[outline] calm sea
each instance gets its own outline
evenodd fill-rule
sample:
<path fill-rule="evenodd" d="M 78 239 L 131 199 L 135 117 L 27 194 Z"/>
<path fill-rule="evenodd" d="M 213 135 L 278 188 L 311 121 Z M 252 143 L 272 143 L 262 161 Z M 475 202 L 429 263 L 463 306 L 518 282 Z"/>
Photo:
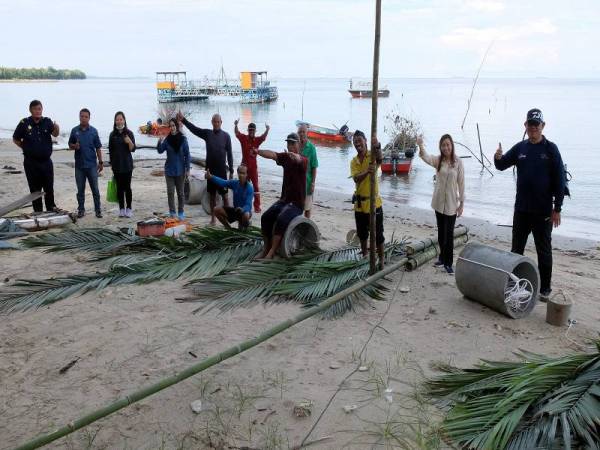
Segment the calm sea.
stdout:
<path fill-rule="evenodd" d="M 544 135 L 557 144 L 573 178 L 570 185 L 573 198 L 564 200 L 563 224 L 556 232 L 565 235 L 600 240 L 600 211 L 598 207 L 600 194 L 600 159 L 596 154 L 600 141 L 600 80 L 512 79 L 479 79 L 464 130 L 460 128 L 473 82 L 468 79 L 390 79 L 380 82 L 391 90 L 391 97 L 379 100 L 379 135 L 382 142 L 387 140 L 384 131 L 389 122 L 386 118 L 389 114 L 401 114 L 420 121 L 429 151 L 437 152 L 437 142 L 442 134 L 448 133 L 479 155 L 476 122 L 480 128 L 483 151 L 491 159 L 499 141 L 506 151 L 522 138 L 524 117 L 527 110 L 535 106 L 543 110 L 547 124 Z M 36 97 L 43 101 L 46 115 L 60 122 L 63 135 L 78 123 L 78 110 L 87 106 L 92 112 L 92 121 L 105 141 L 111 129 L 114 112 L 123 109 L 132 128 L 175 110 L 157 103 L 153 79 L 90 79 L 78 81 L 19 83 L 0 83 L 0 136 L 9 137 L 20 118 L 26 116 L 29 101 Z M 257 122 L 259 134 L 266 123 L 271 124 L 271 133 L 263 148 L 282 151 L 284 137 L 295 129 L 294 122 L 299 119 L 326 126 L 347 124 L 352 129 L 370 130 L 371 102 L 367 99 L 351 99 L 347 91 L 349 79 L 283 79 L 276 81 L 280 100 L 268 105 L 243 105 L 230 100 L 186 103 L 177 105 L 198 126 L 210 127 L 210 117 L 215 111 L 222 114 L 225 130 L 232 132 L 234 119 L 240 118 L 242 130 L 249 121 Z M 511 170 L 500 173 L 490 166 L 493 177 L 473 158 L 463 160 L 466 171 L 466 216 L 482 218 L 498 224 L 510 224 L 515 190 L 515 180 Z M 384 176 L 381 184 L 382 194 L 388 201 L 428 209 L 433 188 L 433 170 L 416 157 L 411 173 L 405 176 Z M 350 159 L 356 154 L 353 148 L 331 148 L 318 146 L 319 168 L 317 186 L 351 194 L 354 185 L 348 177 Z M 191 136 L 192 151 L 203 157 L 204 147 L 202 140 Z M 269 161 L 260 161 L 260 170 L 265 173 L 278 173 L 279 169 Z M 240 152 L 238 141 L 233 137 L 234 156 L 239 162 Z M 140 137 L 138 143 L 155 143 L 151 138 Z M 459 146 L 458 153 L 465 156 L 471 153 Z"/>

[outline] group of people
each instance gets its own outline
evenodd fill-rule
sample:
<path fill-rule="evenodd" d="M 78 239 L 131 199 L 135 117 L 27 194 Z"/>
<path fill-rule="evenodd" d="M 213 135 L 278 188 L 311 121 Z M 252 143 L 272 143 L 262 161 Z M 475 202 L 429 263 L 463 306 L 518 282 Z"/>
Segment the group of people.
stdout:
<path fill-rule="evenodd" d="M 157 144 L 158 153 L 166 153 L 165 172 L 169 212 L 172 217 L 184 218 L 184 182 L 190 171 L 190 154 L 188 140 L 181 130 L 181 125 L 206 142 L 206 169 L 207 189 L 210 195 L 211 225 L 218 221 L 228 228 L 237 221 L 240 230 L 250 226 L 252 214 L 261 212 L 257 156 L 272 160 L 284 169 L 280 198 L 261 215 L 261 228 L 264 241 L 263 258 L 273 258 L 279 249 L 284 232 L 291 221 L 299 215 L 311 216 L 318 164 L 316 148 L 308 139 L 306 125 L 301 125 L 286 137 L 287 151 L 279 152 L 259 148 L 267 138 L 270 127 L 266 125 L 264 133 L 257 136 L 255 123 L 248 124 L 247 134 L 240 132 L 237 119 L 234 123 L 234 132 L 241 145 L 242 157 L 235 180 L 231 136 L 222 129 L 222 117 L 216 113 L 211 118 L 212 129 L 203 129 L 192 124 L 180 112 L 169 121 L 169 134 Z M 500 145 L 494 156 L 494 164 L 499 171 L 515 166 L 517 171 L 517 188 L 512 231 L 512 252 L 523 254 L 529 234 L 533 233 L 538 259 L 541 299 L 547 298 L 551 291 L 552 253 L 551 238 L 552 228 L 560 225 L 566 183 L 563 163 L 558 147 L 542 134 L 545 124 L 542 113 L 538 108 L 528 111 L 524 126 L 528 138 L 516 144 L 505 155 Z M 465 198 L 465 183 L 463 162 L 456 156 L 453 138 L 445 133 L 439 140 L 439 155 L 427 154 L 422 137 L 417 138 L 420 158 L 436 170 L 436 181 L 431 204 L 436 216 L 440 256 L 435 265 L 453 274 L 453 247 L 455 221 L 463 213 Z M 367 255 L 370 223 L 371 174 L 374 178 L 375 220 L 375 237 L 380 269 L 384 266 L 384 216 L 376 171 L 382 160 L 381 145 L 373 138 L 373 148 L 369 150 L 365 134 L 357 129 L 353 135 L 353 144 L 357 153 L 350 163 L 350 172 L 355 185 L 353 199 L 356 229 L 363 255 Z M 57 123 L 42 115 L 44 108 L 38 99 L 30 103 L 30 116 L 20 121 L 13 134 L 13 140 L 23 151 L 25 172 L 31 193 L 44 190 L 47 211 L 57 210 L 53 193 L 52 137 L 58 136 L 60 129 Z M 85 215 L 85 186 L 87 181 L 92 191 L 96 217 L 102 217 L 97 175 L 104 169 L 101 142 L 96 129 L 90 125 L 91 112 L 84 107 L 79 114 L 79 125 L 70 130 L 69 147 L 75 154 L 75 172 L 79 218 Z M 124 113 L 120 111 L 115 114 L 108 145 L 111 169 L 116 183 L 120 217 L 132 217 L 131 181 L 133 168 L 132 152 L 136 149 L 134 134 L 128 128 Z M 43 211 L 42 199 L 33 200 L 34 211 Z M 228 205 L 227 188 L 233 191 L 233 205 Z M 222 197 L 222 206 L 217 206 L 217 193 Z"/>

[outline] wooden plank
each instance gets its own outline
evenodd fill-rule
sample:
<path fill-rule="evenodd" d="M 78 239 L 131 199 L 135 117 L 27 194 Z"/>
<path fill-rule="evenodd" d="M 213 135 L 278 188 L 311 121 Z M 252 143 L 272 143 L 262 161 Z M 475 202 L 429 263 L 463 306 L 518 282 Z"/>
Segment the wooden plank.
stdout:
<path fill-rule="evenodd" d="M 23 197 L 3 207 L 0 207 L 0 217 L 24 206 L 42 197 L 45 194 L 42 192 L 34 192 Z"/>

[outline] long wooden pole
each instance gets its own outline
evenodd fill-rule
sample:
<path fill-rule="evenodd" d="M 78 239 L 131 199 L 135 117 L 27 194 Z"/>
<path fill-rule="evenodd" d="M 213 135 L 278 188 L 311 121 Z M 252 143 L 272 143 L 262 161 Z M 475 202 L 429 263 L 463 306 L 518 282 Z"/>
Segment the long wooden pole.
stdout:
<path fill-rule="evenodd" d="M 374 156 L 377 133 L 378 95 L 379 56 L 380 42 L 381 16 L 381 0 L 376 0 L 375 35 L 373 66 L 372 95 L 372 113 L 371 136 L 371 157 L 370 164 L 371 168 L 370 183 L 370 273 L 373 274 L 377 271 L 376 264 L 376 227 L 375 202 L 376 196 L 375 189 L 376 185 L 377 167 L 376 159 Z"/>

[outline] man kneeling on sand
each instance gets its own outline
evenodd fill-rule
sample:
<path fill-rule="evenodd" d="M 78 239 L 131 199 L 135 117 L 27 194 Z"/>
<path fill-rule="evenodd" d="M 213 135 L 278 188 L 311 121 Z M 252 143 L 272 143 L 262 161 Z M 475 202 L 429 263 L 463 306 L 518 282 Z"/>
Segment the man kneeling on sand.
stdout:
<path fill-rule="evenodd" d="M 252 213 L 252 202 L 254 195 L 254 190 L 252 185 L 248 180 L 247 166 L 241 164 L 237 169 L 238 179 L 226 180 L 211 174 L 207 168 L 205 175 L 206 181 L 210 180 L 222 188 L 230 188 L 233 192 L 233 207 L 227 206 L 221 206 L 215 207 L 214 212 L 216 218 L 227 228 L 231 228 L 230 223 L 237 222 L 239 230 L 244 230 L 249 226 Z"/>
<path fill-rule="evenodd" d="M 261 227 L 264 243 L 264 248 L 261 258 L 272 259 L 279 248 L 284 233 L 292 219 L 303 214 L 306 191 L 307 158 L 299 154 L 299 136 L 295 133 L 290 133 L 286 139 L 288 151 L 279 153 L 268 150 L 254 150 L 259 155 L 265 158 L 275 160 L 277 164 L 283 167 L 283 177 L 281 198 L 262 214 Z"/>

